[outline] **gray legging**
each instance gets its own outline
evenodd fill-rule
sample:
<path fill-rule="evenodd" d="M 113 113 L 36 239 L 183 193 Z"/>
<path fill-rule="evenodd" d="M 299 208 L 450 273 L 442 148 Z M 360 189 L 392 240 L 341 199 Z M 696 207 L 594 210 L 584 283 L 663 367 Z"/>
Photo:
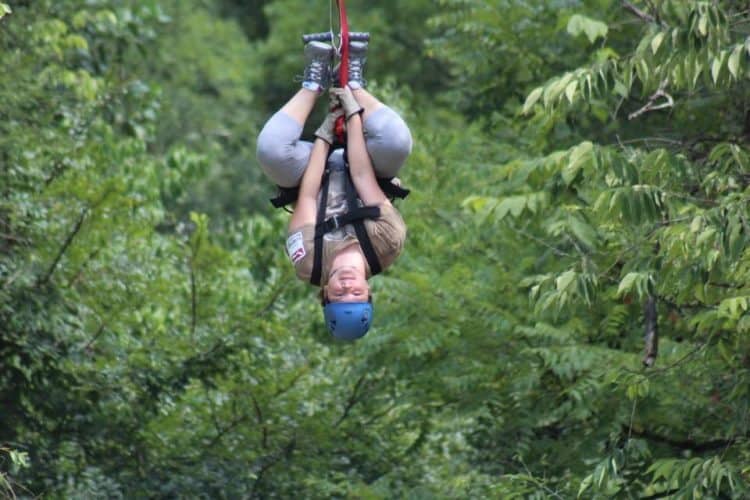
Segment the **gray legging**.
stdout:
<path fill-rule="evenodd" d="M 264 172 L 272 182 L 281 187 L 294 187 L 298 186 L 307 165 L 312 147 L 312 142 L 300 140 L 303 127 L 283 111 L 278 111 L 267 122 L 259 135 L 257 143 L 257 158 Z M 408 127 L 402 118 L 393 110 L 385 105 L 370 114 L 364 122 L 364 132 L 367 149 L 372 161 L 376 176 L 388 178 L 396 176 L 411 151 L 412 139 Z M 341 150 L 336 150 L 328 160 L 335 164 L 343 162 Z"/>

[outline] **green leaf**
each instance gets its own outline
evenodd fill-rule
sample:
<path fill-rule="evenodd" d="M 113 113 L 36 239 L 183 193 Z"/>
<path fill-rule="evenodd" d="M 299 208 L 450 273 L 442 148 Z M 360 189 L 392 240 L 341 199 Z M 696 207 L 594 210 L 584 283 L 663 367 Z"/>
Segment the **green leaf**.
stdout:
<path fill-rule="evenodd" d="M 496 217 L 500 220 L 510 213 L 512 216 L 516 217 L 521 214 L 524 208 L 526 207 L 527 197 L 523 195 L 518 196 L 505 197 L 497 206 L 496 211 Z"/>
<path fill-rule="evenodd" d="M 709 22 L 708 16 L 704 14 L 700 16 L 698 26 L 698 30 L 701 35 L 705 37 L 708 33 L 708 20 Z"/>
<path fill-rule="evenodd" d="M 0 3 L 0 19 L 1 19 L 7 15 L 12 13 L 12 11 L 9 5 L 5 3 Z"/>
<path fill-rule="evenodd" d="M 569 219 L 569 227 L 578 240 L 590 249 L 595 247 L 597 235 L 596 230 L 590 225 L 580 218 L 574 216 Z"/>
<path fill-rule="evenodd" d="M 572 270 L 568 270 L 559 276 L 556 280 L 555 284 L 558 291 L 566 290 L 574 281 L 576 279 L 577 273 Z"/>
<path fill-rule="evenodd" d="M 27 452 L 22 451 L 10 450 L 9 455 L 13 464 L 18 466 L 22 468 L 28 468 L 30 464 L 29 460 L 29 456 Z"/>
<path fill-rule="evenodd" d="M 653 54 L 656 54 L 663 41 L 665 37 L 665 32 L 658 32 L 653 38 L 650 45 Z"/>
<path fill-rule="evenodd" d="M 482 196 L 474 195 L 466 198 L 462 203 L 462 207 L 467 209 L 475 213 L 478 213 L 482 211 L 493 201 L 496 201 L 492 198 Z"/>
<path fill-rule="evenodd" d="M 738 78 L 739 73 L 740 69 L 741 57 L 743 50 L 743 46 L 738 44 L 734 49 L 729 57 L 728 63 L 728 67 L 730 72 L 735 79 Z"/>
<path fill-rule="evenodd" d="M 590 488 L 593 482 L 593 475 L 591 474 L 587 476 L 586 476 L 582 482 L 581 483 L 577 494 L 577 498 L 581 498 L 581 495 L 589 488 Z"/>
<path fill-rule="evenodd" d="M 691 89 L 695 89 L 697 85 L 698 79 L 699 79 L 704 68 L 703 63 L 699 59 L 698 54 L 693 54 L 692 60 L 693 64 L 691 71 L 693 71 L 690 86 Z"/>
<path fill-rule="evenodd" d="M 544 87 L 538 87 L 531 91 L 531 93 L 527 97 L 525 102 L 523 106 L 522 113 L 527 114 L 536 103 L 542 95 L 543 91 L 544 91 Z"/>
<path fill-rule="evenodd" d="M 750 302 L 750 296 L 740 296 L 738 297 L 734 297 L 723 300 L 719 305 L 719 313 L 724 315 L 733 319 L 738 319 L 744 312 L 748 310 L 748 306 Z"/>
<path fill-rule="evenodd" d="M 592 45 L 598 38 L 606 38 L 608 31 L 608 26 L 604 23 L 579 14 L 575 14 L 569 19 L 567 27 L 567 32 L 573 36 L 577 36 L 584 33 Z"/>
<path fill-rule="evenodd" d="M 713 82 L 717 84 L 718 78 L 719 80 L 720 73 L 725 61 L 727 53 L 723 50 L 718 56 L 713 59 L 711 66 L 711 74 Z"/>
<path fill-rule="evenodd" d="M 568 162 L 561 173 L 564 183 L 569 186 L 575 179 L 579 171 L 589 162 L 593 161 L 593 144 L 589 141 L 585 141 L 574 147 L 571 151 Z"/>
<path fill-rule="evenodd" d="M 574 80 L 568 84 L 565 89 L 565 94 L 568 100 L 571 104 L 573 103 L 573 99 L 578 85 L 578 80 Z"/>
<path fill-rule="evenodd" d="M 653 473 L 653 480 L 664 479 L 668 479 L 673 476 L 673 471 L 675 467 L 677 460 L 671 459 L 663 459 L 655 461 L 647 470 L 647 473 Z"/>
<path fill-rule="evenodd" d="M 617 295 L 620 296 L 635 291 L 639 297 L 643 297 L 649 293 L 649 286 L 652 280 L 648 272 L 628 272 L 623 278 L 618 286 Z"/>
<path fill-rule="evenodd" d="M 615 81 L 614 89 L 615 93 L 622 97 L 628 97 L 629 93 L 628 89 L 622 81 L 618 80 Z"/>
<path fill-rule="evenodd" d="M 636 73 L 638 77 L 644 86 L 648 86 L 650 79 L 650 69 L 647 61 L 642 59 L 635 64 Z"/>
<path fill-rule="evenodd" d="M 553 103 L 565 90 L 572 78 L 572 73 L 568 72 L 561 77 L 553 80 L 544 90 L 543 97 L 544 105 L 547 107 L 551 106 Z"/>

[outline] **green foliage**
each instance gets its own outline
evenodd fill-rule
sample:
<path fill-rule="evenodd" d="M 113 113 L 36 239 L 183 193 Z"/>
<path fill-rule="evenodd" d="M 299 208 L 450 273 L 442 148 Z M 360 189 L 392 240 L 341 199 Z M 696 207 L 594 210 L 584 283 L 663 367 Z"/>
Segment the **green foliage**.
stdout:
<path fill-rule="evenodd" d="M 0 471 L 0 495 L 5 498 L 15 498 L 14 483 L 13 476 L 17 474 L 20 470 L 29 467 L 29 458 L 27 452 L 20 452 L 16 450 L 5 447 L 0 447 L 0 463 L 9 471 L 8 473 Z M 9 466 L 5 465 L 9 460 Z"/>
<path fill-rule="evenodd" d="M 295 1 L 45 0 L 0 5 L 0 402 L 0 496 L 59 498 L 668 498 L 745 498 L 749 495 L 750 329 L 747 86 L 748 12 L 733 1 L 566 1 L 347 2 L 352 29 L 371 32 L 368 89 L 405 116 L 416 142 L 400 178 L 414 191 L 399 207 L 409 228 L 406 250 L 394 267 L 372 281 L 376 308 L 373 331 L 356 343 L 337 343 L 327 336 L 312 289 L 296 280 L 282 248 L 288 214 L 269 212 L 266 199 L 274 191 L 254 161 L 254 138 L 265 120 L 296 88 L 302 65 L 300 33 L 329 29 L 328 6 Z M 657 362 L 643 368 L 642 351 Z"/>
<path fill-rule="evenodd" d="M 598 38 L 606 38 L 608 31 L 608 26 L 604 23 L 579 14 L 575 14 L 569 18 L 567 26 L 567 32 L 574 36 L 585 34 L 589 41 L 592 45 Z"/>
<path fill-rule="evenodd" d="M 744 34 L 734 26 L 744 14 L 717 2 L 662 2 L 658 11 L 631 5 L 633 13 L 644 23 L 641 38 L 627 51 L 619 45 L 591 64 L 551 77 L 544 85 L 531 89 L 518 111 L 529 118 L 529 126 L 565 121 L 583 124 L 581 140 L 570 147 L 506 163 L 498 195 L 468 197 L 463 203 L 487 225 L 511 228 L 541 255 L 552 254 L 555 259 L 540 260 L 537 272 L 519 282 L 526 289 L 538 315 L 564 326 L 574 321 L 587 335 L 576 343 L 578 366 L 546 347 L 539 351 L 551 371 L 562 378 L 587 365 L 585 352 L 606 343 L 613 364 L 635 346 L 627 348 L 645 313 L 629 305 L 655 299 L 663 346 L 670 338 L 693 346 L 674 358 L 666 351 L 666 372 L 644 373 L 639 379 L 617 375 L 618 368 L 603 376 L 624 387 L 627 398 L 640 404 L 626 425 L 627 434 L 644 438 L 648 453 L 634 463 L 614 455 L 604 459 L 580 482 L 579 495 L 587 498 L 592 490 L 602 497 L 667 493 L 682 498 L 717 495 L 741 498 L 748 482 L 739 470 L 745 453 L 743 433 L 727 420 L 697 423 L 673 408 L 663 413 L 679 393 L 694 415 L 711 393 L 731 415 L 747 415 L 746 391 L 740 388 L 747 376 L 745 335 L 746 230 L 738 227 L 747 217 L 744 122 L 746 110 L 735 106 L 731 97 L 742 94 L 746 85 L 743 70 Z M 684 386 L 657 398 L 654 390 L 661 392 L 687 374 L 699 372 L 689 364 L 697 351 L 707 366 L 725 366 L 708 379 L 739 369 L 738 377 L 728 377 L 724 386 L 685 392 Z M 679 438 L 688 420 L 691 434 L 702 433 L 727 449 L 721 460 L 711 453 L 715 445 Z M 701 452 L 700 459 L 670 461 L 659 446 L 667 442 L 673 448 Z M 586 137 L 587 114 L 606 123 L 604 129 Z M 584 18 L 570 19 L 570 33 L 585 32 Z M 660 113 L 671 109 L 667 133 Z M 536 133 L 549 134 L 550 127 Z"/>

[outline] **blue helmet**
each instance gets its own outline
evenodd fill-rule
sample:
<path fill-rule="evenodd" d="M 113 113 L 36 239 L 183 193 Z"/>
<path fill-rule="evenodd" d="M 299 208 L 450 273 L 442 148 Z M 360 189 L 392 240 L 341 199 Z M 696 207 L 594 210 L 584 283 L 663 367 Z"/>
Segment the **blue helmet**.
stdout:
<path fill-rule="evenodd" d="M 355 340 L 364 336 L 370 328 L 373 314 L 373 308 L 371 302 L 338 302 L 324 304 L 324 319 L 327 327 L 334 337 L 341 340 Z"/>

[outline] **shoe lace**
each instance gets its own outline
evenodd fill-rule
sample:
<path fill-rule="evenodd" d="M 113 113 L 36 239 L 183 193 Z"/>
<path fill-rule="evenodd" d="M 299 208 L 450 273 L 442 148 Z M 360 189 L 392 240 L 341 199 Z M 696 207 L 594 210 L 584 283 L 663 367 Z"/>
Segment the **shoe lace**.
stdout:
<path fill-rule="evenodd" d="M 326 74 L 330 73 L 329 62 L 322 57 L 313 57 L 308 63 L 305 68 L 304 73 L 301 77 L 302 81 L 322 81 L 326 80 Z M 299 77 L 295 77 L 295 79 Z"/>

